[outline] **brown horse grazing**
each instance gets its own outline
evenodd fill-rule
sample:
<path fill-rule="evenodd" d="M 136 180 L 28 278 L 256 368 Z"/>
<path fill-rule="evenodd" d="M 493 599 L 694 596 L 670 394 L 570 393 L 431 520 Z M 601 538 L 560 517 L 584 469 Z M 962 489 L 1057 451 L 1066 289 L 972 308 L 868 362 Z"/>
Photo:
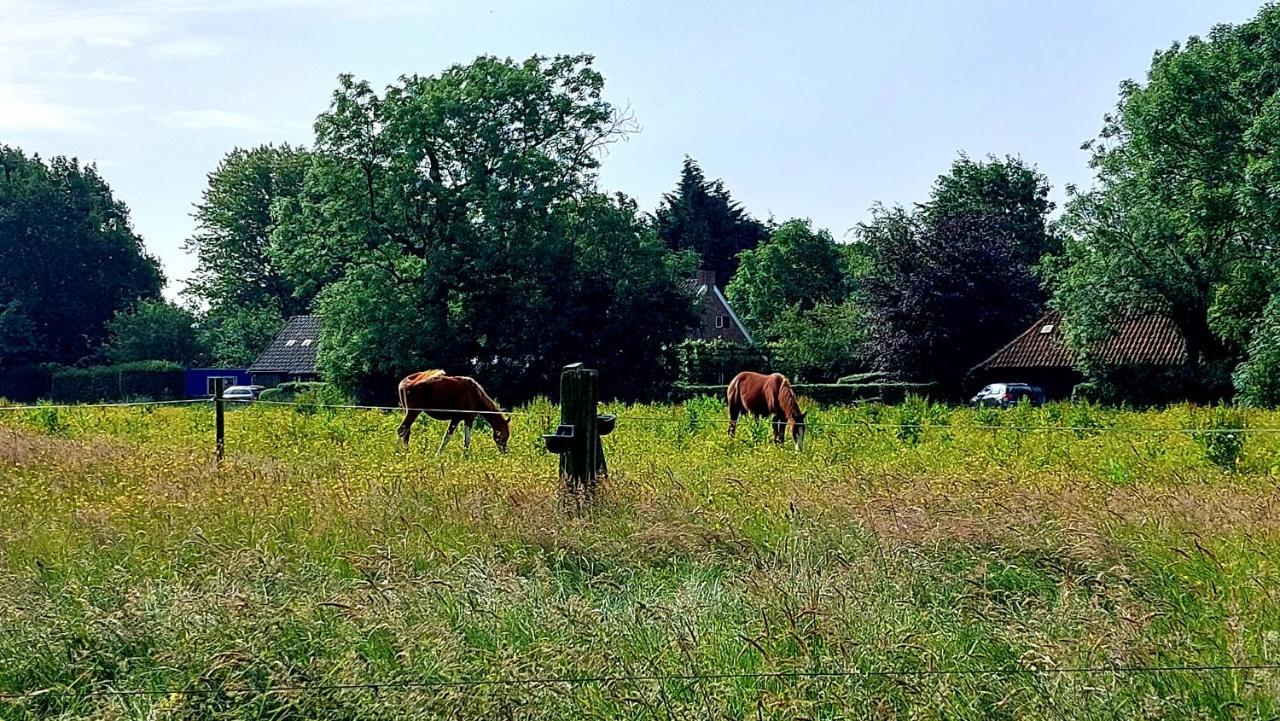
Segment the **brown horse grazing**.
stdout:
<path fill-rule="evenodd" d="M 727 398 L 730 420 L 728 433 L 731 438 L 735 436 L 738 416 L 745 412 L 756 417 L 771 417 L 775 443 L 782 444 L 784 437 L 784 430 L 789 428 L 796 449 L 801 450 L 803 443 L 805 414 L 800 409 L 797 398 L 787 378 L 777 373 L 767 375 L 745 371 L 736 375 L 728 385 Z"/>
<path fill-rule="evenodd" d="M 464 450 L 469 450 L 472 426 L 477 416 L 482 415 L 492 428 L 494 440 L 501 452 L 505 453 L 510 433 L 509 419 L 476 381 L 469 377 L 445 375 L 440 369 L 410 374 L 397 385 L 400 404 L 407 413 L 398 430 L 399 437 L 407 449 L 412 424 L 420 414 L 425 413 L 432 419 L 450 422 L 437 454 L 442 452 L 460 422 L 464 424 Z"/>

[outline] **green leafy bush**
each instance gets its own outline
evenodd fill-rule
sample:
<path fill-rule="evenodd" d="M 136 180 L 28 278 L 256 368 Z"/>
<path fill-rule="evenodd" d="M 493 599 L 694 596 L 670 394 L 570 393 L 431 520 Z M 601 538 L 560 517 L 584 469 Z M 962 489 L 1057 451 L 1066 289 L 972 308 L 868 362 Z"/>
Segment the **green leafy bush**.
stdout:
<path fill-rule="evenodd" d="M 343 394 L 333 385 L 325 382 L 305 381 L 284 382 L 276 387 L 264 390 L 260 395 L 260 400 L 270 402 L 295 403 L 297 411 L 303 413 L 314 413 L 322 406 L 351 404 L 351 400 Z"/>
<path fill-rule="evenodd" d="M 179 398 L 185 390 L 183 368 L 175 363 L 156 361 L 141 361 L 108 366 L 99 366 L 83 368 L 61 368 L 52 373 L 50 396 L 53 400 L 66 403 L 85 402 L 118 401 L 137 399 L 161 400 Z"/>
<path fill-rule="evenodd" d="M 1193 436 L 1199 445 L 1206 460 L 1213 464 L 1230 471 L 1236 471 L 1241 463 L 1245 442 L 1245 433 L 1246 421 L 1242 412 L 1238 409 L 1223 405 L 1215 408 L 1207 423 L 1201 425 L 1202 430 L 1193 432 Z"/>

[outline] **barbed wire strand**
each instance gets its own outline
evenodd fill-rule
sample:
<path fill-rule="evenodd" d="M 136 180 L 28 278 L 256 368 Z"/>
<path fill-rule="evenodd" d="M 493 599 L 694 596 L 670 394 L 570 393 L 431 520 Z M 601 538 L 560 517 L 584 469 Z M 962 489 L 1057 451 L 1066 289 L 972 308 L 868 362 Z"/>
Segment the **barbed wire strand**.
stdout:
<path fill-rule="evenodd" d="M 431 679 L 360 683 L 304 684 L 257 687 L 164 688 L 148 689 L 97 689 L 51 688 L 14 694 L 0 694 L 0 698 L 13 700 L 55 693 L 76 695 L 81 697 L 108 696 L 196 695 L 227 694 L 257 694 L 343 690 L 371 690 L 424 688 L 565 685 L 581 685 L 597 683 L 740 680 L 767 679 L 969 676 L 983 675 L 1014 676 L 1028 675 L 1204 673 L 1226 671 L 1280 671 L 1280 664 L 1218 664 L 1211 665 L 1123 666 L 1100 666 L 949 669 L 876 669 L 862 670 L 742 672 L 628 675 L 598 675 L 487 679 Z"/>

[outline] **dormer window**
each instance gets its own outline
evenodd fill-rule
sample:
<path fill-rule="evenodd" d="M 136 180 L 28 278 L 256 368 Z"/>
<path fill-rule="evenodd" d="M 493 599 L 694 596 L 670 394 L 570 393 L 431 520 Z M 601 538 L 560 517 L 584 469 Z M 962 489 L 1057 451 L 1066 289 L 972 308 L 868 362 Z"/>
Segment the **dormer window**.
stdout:
<path fill-rule="evenodd" d="M 310 346 L 312 343 L 312 339 L 306 339 L 301 342 L 301 346 L 307 347 L 305 346 Z"/>
<path fill-rule="evenodd" d="M 1046 324 L 1040 328 L 1040 334 L 1047 334 L 1052 333 L 1056 326 L 1053 324 Z"/>
<path fill-rule="evenodd" d="M 285 344 L 287 347 L 291 347 L 297 343 L 296 339 L 288 339 Z"/>

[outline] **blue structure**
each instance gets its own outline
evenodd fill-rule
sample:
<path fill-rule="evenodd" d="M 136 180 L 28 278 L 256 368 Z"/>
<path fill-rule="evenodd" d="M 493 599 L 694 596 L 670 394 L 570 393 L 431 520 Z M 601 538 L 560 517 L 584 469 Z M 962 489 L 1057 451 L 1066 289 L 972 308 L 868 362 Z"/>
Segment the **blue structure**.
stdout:
<path fill-rule="evenodd" d="M 213 392 L 213 379 L 221 377 L 224 381 L 224 388 L 234 385 L 248 385 L 250 381 L 250 375 L 247 369 L 228 369 L 190 368 L 185 371 L 185 380 L 186 398 L 199 398 L 210 397 Z"/>

